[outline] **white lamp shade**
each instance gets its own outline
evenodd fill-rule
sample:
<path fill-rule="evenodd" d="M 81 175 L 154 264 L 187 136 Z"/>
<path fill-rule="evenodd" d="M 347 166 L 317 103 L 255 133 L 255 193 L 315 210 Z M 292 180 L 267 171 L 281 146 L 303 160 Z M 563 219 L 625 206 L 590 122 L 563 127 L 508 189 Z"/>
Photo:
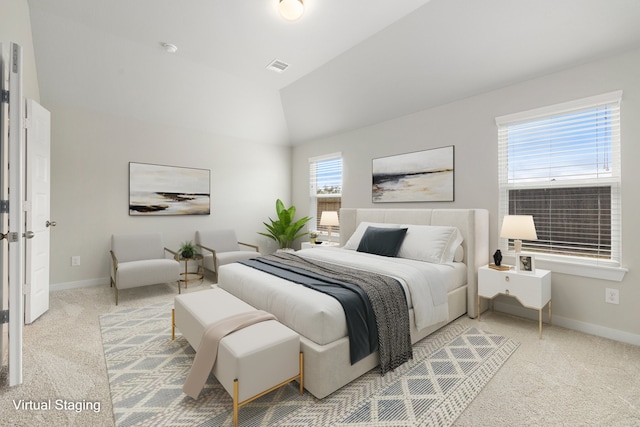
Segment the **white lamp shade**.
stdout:
<path fill-rule="evenodd" d="M 303 15 L 304 11 L 304 6 L 302 0 L 279 0 L 278 10 L 281 16 L 287 20 L 294 21 L 298 19 Z"/>
<path fill-rule="evenodd" d="M 320 225 L 327 226 L 338 226 L 339 224 L 338 214 L 337 211 L 323 211 L 321 215 L 320 224 Z"/>
<path fill-rule="evenodd" d="M 500 236 L 502 238 L 533 240 L 537 239 L 537 235 L 532 215 L 504 215 Z"/>

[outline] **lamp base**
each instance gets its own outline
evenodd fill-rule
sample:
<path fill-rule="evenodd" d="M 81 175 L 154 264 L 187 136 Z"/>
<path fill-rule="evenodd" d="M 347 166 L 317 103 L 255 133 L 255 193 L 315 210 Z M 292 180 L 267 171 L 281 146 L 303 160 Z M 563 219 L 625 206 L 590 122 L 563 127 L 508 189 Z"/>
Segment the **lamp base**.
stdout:
<path fill-rule="evenodd" d="M 518 239 L 515 239 L 514 242 L 514 249 L 516 253 L 517 253 L 521 252 L 522 248 L 522 240 Z"/>

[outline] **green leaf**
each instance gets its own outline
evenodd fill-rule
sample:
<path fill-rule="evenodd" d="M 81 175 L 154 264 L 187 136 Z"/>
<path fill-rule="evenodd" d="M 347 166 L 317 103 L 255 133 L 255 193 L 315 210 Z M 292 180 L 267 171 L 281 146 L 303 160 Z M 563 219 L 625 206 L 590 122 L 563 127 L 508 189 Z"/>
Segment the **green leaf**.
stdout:
<path fill-rule="evenodd" d="M 276 212 L 278 220 L 269 219 L 271 224 L 263 222 L 268 232 L 268 233 L 259 232 L 258 234 L 268 237 L 278 242 L 281 248 L 288 248 L 294 240 L 307 234 L 306 232 L 299 232 L 311 218 L 309 217 L 304 217 L 294 222 L 296 211 L 294 206 L 287 208 L 279 198 L 276 202 Z"/>

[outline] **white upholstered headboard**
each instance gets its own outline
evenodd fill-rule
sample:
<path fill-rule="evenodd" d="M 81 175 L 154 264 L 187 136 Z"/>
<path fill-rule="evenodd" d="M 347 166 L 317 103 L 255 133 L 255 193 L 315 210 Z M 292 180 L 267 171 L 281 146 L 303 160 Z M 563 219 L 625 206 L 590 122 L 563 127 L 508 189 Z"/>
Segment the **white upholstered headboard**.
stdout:
<path fill-rule="evenodd" d="M 473 318 L 477 317 L 477 274 L 478 268 L 489 263 L 489 218 L 488 211 L 483 209 L 386 209 L 364 208 L 341 208 L 340 213 L 340 242 L 342 247 L 356 229 L 360 222 L 430 225 L 456 226 L 463 236 L 464 261 L 467 265 L 467 284 L 468 288 L 467 299 L 467 314 Z"/>

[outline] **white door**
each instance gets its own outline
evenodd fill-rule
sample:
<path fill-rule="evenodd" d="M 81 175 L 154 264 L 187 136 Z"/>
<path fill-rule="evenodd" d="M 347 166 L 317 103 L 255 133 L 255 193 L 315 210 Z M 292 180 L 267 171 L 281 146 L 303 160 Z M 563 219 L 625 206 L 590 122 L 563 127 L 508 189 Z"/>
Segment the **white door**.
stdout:
<path fill-rule="evenodd" d="M 34 100 L 28 99 L 26 103 L 26 173 L 25 212 L 26 218 L 25 231 L 25 284 L 23 289 L 25 294 L 25 323 L 31 323 L 49 309 L 49 269 L 50 227 L 56 224 L 50 221 L 50 113 Z"/>
<path fill-rule="evenodd" d="M 24 299 L 23 294 L 24 272 L 24 212 L 23 208 L 24 194 L 24 101 L 22 97 L 22 48 L 15 43 L 11 43 L 9 61 L 9 139 L 7 160 L 10 167 L 8 173 L 8 182 L 4 186 L 10 189 L 8 200 L 9 221 L 8 270 L 3 272 L 3 276 L 8 276 L 9 292 L 9 385 L 14 386 L 22 383 L 23 374 L 22 369 L 22 342 L 24 315 Z"/>

